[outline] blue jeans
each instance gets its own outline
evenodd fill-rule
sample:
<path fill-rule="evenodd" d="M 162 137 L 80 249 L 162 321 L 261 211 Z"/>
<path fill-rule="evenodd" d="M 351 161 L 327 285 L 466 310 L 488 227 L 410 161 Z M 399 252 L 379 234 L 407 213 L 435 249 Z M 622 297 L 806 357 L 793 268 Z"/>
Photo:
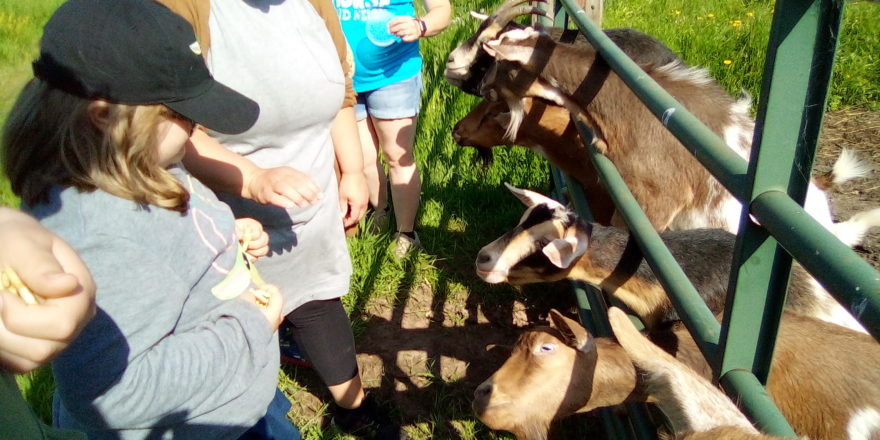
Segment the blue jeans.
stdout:
<path fill-rule="evenodd" d="M 379 119 L 399 119 L 413 117 L 419 113 L 422 87 L 421 72 L 411 77 L 373 90 L 358 93 L 355 108 L 356 118 L 359 122 L 369 116 Z"/>
<path fill-rule="evenodd" d="M 267 409 L 266 415 L 261 418 L 257 423 L 240 437 L 239 440 L 301 440 L 301 434 L 295 425 L 287 419 L 287 413 L 291 407 L 289 400 L 280 390 L 276 390 L 275 396 Z"/>

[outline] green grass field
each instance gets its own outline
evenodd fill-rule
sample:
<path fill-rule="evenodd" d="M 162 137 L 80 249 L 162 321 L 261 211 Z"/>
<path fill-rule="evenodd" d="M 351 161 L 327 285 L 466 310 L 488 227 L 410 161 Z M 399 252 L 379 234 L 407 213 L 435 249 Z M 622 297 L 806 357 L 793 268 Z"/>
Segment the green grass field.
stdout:
<path fill-rule="evenodd" d="M 349 241 L 355 269 L 350 294 L 344 298 L 357 335 L 366 326 L 362 306 L 372 298 L 381 297 L 401 301 L 413 286 L 427 284 L 436 292 L 453 292 L 488 306 L 507 302 L 523 294 L 511 288 L 485 285 L 472 273 L 473 258 L 479 248 L 516 222 L 521 212 L 520 204 L 503 189 L 502 182 L 547 192 L 551 186 L 545 161 L 521 148 L 497 149 L 494 163 L 486 168 L 478 167 L 474 151 L 456 146 L 449 135 L 452 125 L 472 107 L 476 100 L 447 85 L 441 74 L 448 54 L 457 43 L 473 33 L 477 23 L 466 13 L 470 10 L 491 11 L 497 3 L 484 0 L 453 1 L 455 20 L 442 35 L 423 41 L 422 49 L 425 60 L 423 106 L 417 134 L 416 155 L 424 179 L 419 231 L 426 250 L 402 263 L 387 258 L 388 235 L 363 234 Z M 757 98 L 758 94 L 773 2 L 756 0 L 708 0 L 700 2 L 681 0 L 611 0 L 606 3 L 605 27 L 632 27 L 653 35 L 679 53 L 689 64 L 705 66 L 733 94 L 745 89 Z M 829 105 L 831 109 L 860 108 L 880 110 L 880 2 L 848 1 Z M 29 62 L 36 54 L 41 26 L 61 0 L 0 0 L 0 120 L 4 120 L 18 90 L 30 76 Z M 468 401 L 439 404 L 414 426 L 416 438 L 459 438 L 472 439 L 511 438 L 503 434 L 491 432 L 467 413 Z M 51 374 L 45 369 L 19 378 L 23 394 L 41 416 L 48 419 L 52 386 Z M 338 437 L 331 429 L 323 433 L 315 419 L 295 412 L 294 417 L 308 439 Z M 316 383 L 286 369 L 282 374 L 282 386 L 290 390 L 319 387 Z M 15 205 L 4 179 L 0 179 L 0 204 Z M 438 421 L 454 419 L 457 433 L 440 430 Z"/>

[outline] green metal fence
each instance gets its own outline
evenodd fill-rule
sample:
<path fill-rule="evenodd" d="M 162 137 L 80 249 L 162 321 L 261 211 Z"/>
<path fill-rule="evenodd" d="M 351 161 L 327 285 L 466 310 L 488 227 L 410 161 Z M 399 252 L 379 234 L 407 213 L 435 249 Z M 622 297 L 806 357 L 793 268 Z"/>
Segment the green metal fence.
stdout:
<path fill-rule="evenodd" d="M 591 131 L 581 123 L 576 124 L 592 161 L 628 227 L 716 375 L 720 383 L 764 433 L 794 438 L 795 434 L 763 389 L 766 383 L 793 257 L 866 327 L 870 334 L 880 339 L 880 274 L 802 210 L 821 125 L 844 3 L 830 0 L 776 0 L 751 155 L 748 163 L 738 156 L 719 138 L 634 64 L 586 15 L 573 0 L 560 0 L 565 12 L 606 61 L 663 124 L 743 205 L 729 285 L 724 321 L 720 326 L 668 251 L 611 162 L 590 145 Z M 597 335 L 609 334 L 602 297 L 597 288 L 577 283 L 574 287 L 582 312 L 582 319 Z M 614 438 L 653 438 L 643 412 L 630 406 L 631 420 L 616 419 L 610 412 L 602 413 L 609 435 Z M 556 187 L 566 190 L 579 213 L 589 218 L 589 213 L 578 185 L 554 171 Z M 564 25 L 564 13 L 557 16 L 556 26 Z M 761 225 L 748 220 L 750 215 Z"/>

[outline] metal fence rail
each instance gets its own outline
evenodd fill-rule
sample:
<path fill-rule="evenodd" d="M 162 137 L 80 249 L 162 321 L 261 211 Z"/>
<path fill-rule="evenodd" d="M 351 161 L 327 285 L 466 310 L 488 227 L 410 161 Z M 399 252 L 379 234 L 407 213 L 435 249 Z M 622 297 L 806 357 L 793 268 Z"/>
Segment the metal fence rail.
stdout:
<path fill-rule="evenodd" d="M 632 234 L 725 390 L 739 401 L 747 415 L 766 433 L 793 438 L 795 434 L 763 389 L 767 378 L 793 257 L 862 323 L 875 338 L 880 338 L 880 274 L 801 209 L 818 140 L 844 3 L 830 0 L 777 0 L 774 15 L 750 161 L 746 162 L 631 61 L 587 16 L 573 0 L 560 0 L 562 7 L 605 60 L 670 132 L 743 204 L 723 324 L 719 324 L 676 263 L 610 161 L 589 145 L 593 134 L 581 123 L 576 124 L 594 165 Z M 591 287 L 575 286 L 582 308 L 599 321 L 597 332 L 603 334 L 604 305 L 589 300 Z M 574 202 L 579 211 L 588 215 L 584 201 L 579 201 L 575 190 Z M 619 427 L 608 433 L 620 439 Z M 761 224 L 751 222 L 750 215 Z"/>

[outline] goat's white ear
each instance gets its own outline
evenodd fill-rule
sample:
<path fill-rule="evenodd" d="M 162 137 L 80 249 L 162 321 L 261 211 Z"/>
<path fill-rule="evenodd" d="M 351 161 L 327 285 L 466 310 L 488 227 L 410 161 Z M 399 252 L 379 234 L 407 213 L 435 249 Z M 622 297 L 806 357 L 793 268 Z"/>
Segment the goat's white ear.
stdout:
<path fill-rule="evenodd" d="M 487 54 L 499 61 L 509 61 L 521 64 L 527 64 L 534 54 L 534 47 L 515 44 L 509 44 L 511 39 L 502 37 L 482 43 L 482 47 Z"/>
<path fill-rule="evenodd" d="M 510 192 L 518 198 L 525 206 L 530 207 L 542 204 L 546 204 L 552 208 L 565 206 L 553 199 L 536 192 L 524 189 L 517 188 L 505 182 L 504 184 Z"/>
<path fill-rule="evenodd" d="M 481 21 L 485 21 L 489 16 L 485 14 L 480 13 L 476 11 L 470 11 L 470 15 L 475 18 Z"/>
<path fill-rule="evenodd" d="M 555 309 L 551 309 L 549 313 L 551 327 L 559 331 L 563 336 L 566 344 L 582 352 L 588 352 L 594 349 L 596 343 L 587 330 L 576 321 L 566 317 Z"/>
<path fill-rule="evenodd" d="M 586 251 L 588 247 L 588 240 L 577 236 L 571 236 L 563 238 L 558 238 L 553 240 L 541 250 L 551 263 L 560 268 L 565 269 L 569 268 L 574 261 L 582 256 Z"/>

